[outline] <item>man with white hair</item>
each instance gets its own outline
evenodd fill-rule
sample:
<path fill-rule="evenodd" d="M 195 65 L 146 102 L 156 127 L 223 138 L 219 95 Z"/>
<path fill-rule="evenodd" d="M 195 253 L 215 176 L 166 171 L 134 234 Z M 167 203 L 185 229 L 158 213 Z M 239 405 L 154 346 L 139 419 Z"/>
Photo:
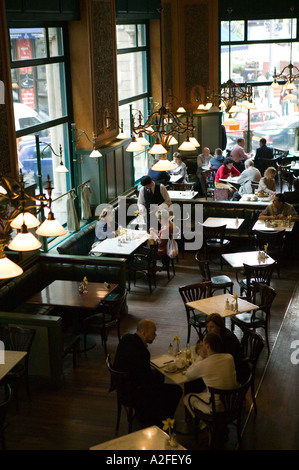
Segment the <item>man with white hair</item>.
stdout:
<path fill-rule="evenodd" d="M 245 161 L 245 169 L 241 174 L 238 180 L 238 184 L 240 184 L 238 191 L 233 196 L 232 200 L 239 200 L 243 194 L 251 194 L 252 192 L 252 188 L 251 183 L 257 183 L 261 180 L 261 175 L 260 171 L 256 168 L 255 169 L 254 163 L 252 159 L 249 159 Z"/>

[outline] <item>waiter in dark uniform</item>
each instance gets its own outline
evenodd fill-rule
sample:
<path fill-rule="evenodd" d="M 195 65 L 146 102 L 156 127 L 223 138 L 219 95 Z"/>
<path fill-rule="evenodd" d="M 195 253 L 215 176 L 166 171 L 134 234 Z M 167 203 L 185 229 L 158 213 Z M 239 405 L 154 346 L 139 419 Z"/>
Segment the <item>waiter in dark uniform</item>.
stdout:
<path fill-rule="evenodd" d="M 137 203 L 138 205 L 139 213 L 146 215 L 147 225 L 147 231 L 150 227 L 150 218 L 151 214 L 155 214 L 158 209 L 168 209 L 172 203 L 170 197 L 166 188 L 163 184 L 159 183 L 155 183 L 150 176 L 143 176 L 141 179 L 141 184 L 142 186 L 140 190 Z"/>

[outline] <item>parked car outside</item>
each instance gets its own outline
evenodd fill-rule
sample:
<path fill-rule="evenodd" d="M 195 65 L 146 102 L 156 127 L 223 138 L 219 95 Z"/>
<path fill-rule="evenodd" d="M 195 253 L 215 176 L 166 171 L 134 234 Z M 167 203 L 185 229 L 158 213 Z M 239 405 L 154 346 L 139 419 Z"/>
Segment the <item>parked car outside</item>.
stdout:
<path fill-rule="evenodd" d="M 243 132 L 248 129 L 248 111 L 241 111 L 234 114 L 233 117 L 235 120 L 239 122 L 239 129 L 233 131 L 229 129 L 229 126 L 226 126 L 227 138 L 227 146 L 232 147 L 237 141 L 237 139 L 243 137 Z M 268 109 L 264 110 L 250 110 L 250 131 L 260 126 L 269 121 L 279 117 L 279 113 L 273 109 Z"/>
<path fill-rule="evenodd" d="M 272 120 L 259 127 L 255 128 L 253 132 L 252 145 L 253 150 L 257 149 L 259 145 L 259 141 L 262 137 L 265 138 L 269 147 L 282 149 L 283 150 L 288 150 L 291 152 L 299 150 L 299 143 L 298 139 L 299 129 L 299 114 L 298 112 L 288 116 L 283 116 Z"/>
<path fill-rule="evenodd" d="M 20 169 L 21 169 L 27 184 L 31 184 L 38 183 L 38 171 L 35 135 L 28 135 L 17 138 L 17 149 Z M 15 127 L 16 131 L 24 129 L 28 127 L 40 124 L 44 122 L 36 111 L 29 107 L 21 103 L 14 102 Z M 52 153 L 49 147 L 45 149 L 46 145 L 44 144 L 51 144 L 51 139 L 49 131 L 48 129 L 37 132 L 40 137 L 40 155 L 45 150 L 41 160 L 42 180 L 44 184 L 47 180 L 47 175 L 49 174 L 51 180 L 53 180 L 53 174 Z"/>

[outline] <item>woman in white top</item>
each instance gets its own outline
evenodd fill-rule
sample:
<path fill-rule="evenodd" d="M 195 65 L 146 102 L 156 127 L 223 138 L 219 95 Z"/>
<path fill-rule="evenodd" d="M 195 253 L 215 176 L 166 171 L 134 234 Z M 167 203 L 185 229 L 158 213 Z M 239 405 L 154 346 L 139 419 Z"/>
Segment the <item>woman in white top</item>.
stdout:
<path fill-rule="evenodd" d="M 262 192 L 267 195 L 268 195 L 273 198 L 275 196 L 276 192 L 276 184 L 275 180 L 276 170 L 274 167 L 269 167 L 264 171 L 264 176 L 260 179 L 258 188 L 258 192 Z"/>

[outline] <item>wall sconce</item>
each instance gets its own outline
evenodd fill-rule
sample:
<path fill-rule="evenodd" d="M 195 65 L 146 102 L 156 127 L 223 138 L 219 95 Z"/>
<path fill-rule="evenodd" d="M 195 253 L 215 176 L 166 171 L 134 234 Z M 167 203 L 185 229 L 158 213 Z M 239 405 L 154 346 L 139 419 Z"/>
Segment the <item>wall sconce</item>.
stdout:
<path fill-rule="evenodd" d="M 89 156 L 91 158 L 98 158 L 102 157 L 102 155 L 98 149 L 96 149 L 96 135 L 93 131 L 92 139 L 90 139 L 86 132 L 84 130 L 78 129 L 76 128 L 76 124 L 74 123 L 70 124 L 72 125 L 74 131 L 73 134 L 75 137 L 76 133 L 75 135 L 76 132 L 79 133 L 75 141 L 76 143 L 79 142 L 80 139 L 82 135 L 86 135 L 85 136 L 88 140 L 90 142 L 93 144 L 93 149 Z"/>
<path fill-rule="evenodd" d="M 104 117 L 104 121 L 106 130 L 109 130 L 110 128 L 112 123 L 114 122 L 120 131 L 116 137 L 117 139 L 121 140 L 128 139 L 128 137 L 124 130 L 123 120 L 121 120 L 121 124 L 119 125 L 118 121 L 114 118 L 110 117 L 107 110 L 105 110 Z"/>
<path fill-rule="evenodd" d="M 55 156 L 59 157 L 60 161 L 58 166 L 56 167 L 54 171 L 58 173 L 66 173 L 69 171 L 65 165 L 64 165 L 62 157 L 62 147 L 60 143 L 59 150 L 59 155 L 54 151 L 51 145 L 41 141 L 40 144 L 44 144 L 45 146 L 42 151 L 41 154 L 41 158 L 43 158 L 44 153 L 47 148 L 50 148 L 52 152 Z"/>
<path fill-rule="evenodd" d="M 7 258 L 4 252 L 6 245 L 10 250 L 22 252 L 38 250 L 42 245 L 40 241 L 27 229 L 41 226 L 36 231 L 37 235 L 48 237 L 54 237 L 66 234 L 66 230 L 55 218 L 51 208 L 52 201 L 51 197 L 53 189 L 49 177 L 46 185 L 46 190 L 48 194 L 32 195 L 26 192 L 22 173 L 20 170 L 19 180 L 4 176 L 0 176 L 0 197 L 7 201 L 13 209 L 11 213 L 2 218 L 4 228 L 0 236 L 0 279 L 6 279 L 20 275 L 23 271 L 21 267 Z M 45 207 L 49 209 L 48 218 L 40 225 L 40 221 L 29 211 L 33 211 L 37 214 L 42 212 Z M 10 232 L 12 228 L 20 230 L 16 236 L 11 240 Z"/>

